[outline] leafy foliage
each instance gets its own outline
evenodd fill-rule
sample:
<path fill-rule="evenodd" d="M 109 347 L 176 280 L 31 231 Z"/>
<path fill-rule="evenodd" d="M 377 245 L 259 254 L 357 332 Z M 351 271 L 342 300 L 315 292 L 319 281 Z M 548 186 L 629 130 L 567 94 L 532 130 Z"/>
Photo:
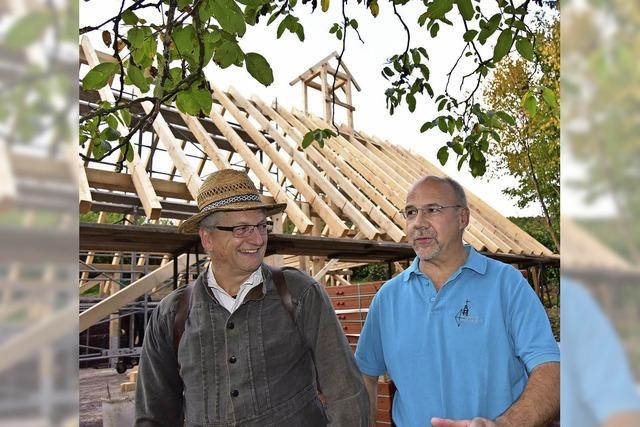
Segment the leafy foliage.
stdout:
<path fill-rule="evenodd" d="M 554 243 L 554 247 L 558 247 L 560 204 L 560 129 L 558 105 L 559 85 L 560 81 L 559 20 L 550 21 L 539 21 L 539 28 L 534 37 L 535 55 L 539 60 L 539 69 L 534 68 L 531 63 L 523 59 L 507 60 L 498 65 L 484 92 L 488 106 L 493 109 L 503 111 L 495 114 L 503 124 L 497 131 L 499 137 L 489 151 L 495 160 L 491 172 L 496 175 L 507 174 L 516 178 L 518 184 L 504 190 L 504 193 L 514 199 L 519 207 L 523 208 L 533 203 L 540 205 L 546 221 L 547 233 Z"/>
<path fill-rule="evenodd" d="M 203 99 L 208 88 L 202 70 L 210 61 L 222 68 L 244 65 L 249 74 L 264 85 L 272 84 L 274 77 L 267 59 L 257 52 L 244 52 L 240 46 L 240 39 L 265 16 L 269 25 L 274 24 L 277 39 L 289 32 L 303 42 L 305 38 L 304 27 L 294 12 L 299 6 L 297 0 L 166 0 L 156 3 L 140 0 L 99 26 L 82 28 L 80 33 L 102 30 L 105 42 L 109 42 L 118 66 L 102 64 L 91 70 L 83 83 L 86 90 L 98 89 L 121 71 L 126 73 L 125 83 L 133 85 L 145 94 L 153 87 L 154 110 L 117 138 L 120 147 L 127 147 L 134 132 L 146 128 L 158 113 L 160 104 L 174 104 L 184 113 L 195 115 L 209 114 L 211 104 Z M 392 115 L 404 102 L 411 113 L 415 112 L 420 96 L 429 96 L 437 105 L 439 115 L 424 122 L 421 132 L 436 128 L 452 137 L 440 151 L 438 157 L 443 165 L 448 160 L 451 149 L 456 154 L 459 170 L 466 162 L 474 176 L 484 175 L 490 143 L 497 142 L 503 121 L 497 111 L 486 111 L 475 97 L 481 82 L 499 62 L 514 55 L 520 55 L 529 61 L 537 61 L 532 42 L 534 33 L 525 22 L 530 10 L 530 0 L 517 4 L 503 0 L 498 0 L 496 5 L 488 5 L 477 0 L 425 0 L 424 11 L 416 20 L 435 39 L 444 26 L 458 25 L 464 29 L 464 45 L 458 60 L 449 73 L 446 87 L 437 93 L 432 84 L 428 50 L 423 46 L 411 46 L 411 34 L 396 9 L 409 3 L 405 1 L 391 1 L 393 12 L 405 27 L 407 37 L 405 50 L 389 57 L 381 75 L 391 83 L 385 92 L 387 108 Z M 81 144 L 90 141 L 94 155 L 106 155 L 116 149 L 99 129 L 104 117 L 119 110 L 129 110 L 130 104 L 119 98 L 115 105 L 105 106 L 81 117 Z M 342 41 L 343 49 L 338 60 L 342 60 L 348 34 L 352 31 L 359 35 L 357 21 L 346 16 L 344 7 L 348 0 L 342 0 L 343 21 L 332 25 L 328 31 Z M 315 140 L 322 147 L 323 139 L 332 136 L 323 129 L 307 133 L 303 147 Z M 374 19 L 381 13 L 378 0 L 369 0 L 363 3 Z M 461 74 L 460 90 L 454 92 L 448 83 L 455 73 Z M 526 98 L 527 105 L 532 111 L 542 92 Z M 143 8 L 147 17 L 154 10 L 157 16 L 149 23 L 139 16 Z M 317 0 L 302 0 L 302 5 L 310 5 L 313 13 L 318 5 Z M 330 6 L 330 0 L 320 0 L 321 11 L 326 12 Z M 113 34 L 101 27 L 113 22 Z M 489 56 L 482 45 L 493 46 Z M 462 71 L 463 56 L 469 69 Z M 90 121 L 97 117 L 98 123 Z"/>

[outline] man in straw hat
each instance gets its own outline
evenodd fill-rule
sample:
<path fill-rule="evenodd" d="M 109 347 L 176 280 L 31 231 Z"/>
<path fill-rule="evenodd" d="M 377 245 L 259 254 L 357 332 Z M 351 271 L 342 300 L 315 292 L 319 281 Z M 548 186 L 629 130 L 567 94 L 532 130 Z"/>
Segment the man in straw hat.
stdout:
<path fill-rule="evenodd" d="M 192 285 L 179 288 L 163 300 L 152 314 L 146 331 L 140 362 L 136 395 L 136 426 L 279 426 L 367 426 L 369 421 L 367 392 L 351 351 L 326 294 L 321 285 L 306 274 L 296 269 L 276 270 L 263 263 L 271 224 L 266 218 L 284 210 L 287 204 L 269 204 L 262 201 L 256 188 L 246 173 L 229 169 L 212 173 L 200 188 L 197 199 L 200 212 L 181 224 L 178 231 L 200 235 L 201 243 L 211 260 L 209 266 Z M 324 403 L 320 399 L 318 389 L 322 392 Z"/>

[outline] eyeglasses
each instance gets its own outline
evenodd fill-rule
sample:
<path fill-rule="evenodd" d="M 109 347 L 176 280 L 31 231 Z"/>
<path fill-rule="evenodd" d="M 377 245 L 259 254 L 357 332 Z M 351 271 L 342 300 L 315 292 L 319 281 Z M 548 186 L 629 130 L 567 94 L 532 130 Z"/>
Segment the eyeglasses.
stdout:
<path fill-rule="evenodd" d="M 403 210 L 401 212 L 406 219 L 416 219 L 420 210 L 426 216 L 430 218 L 436 217 L 441 214 L 443 209 L 450 208 L 459 208 L 463 205 L 456 205 L 442 206 L 435 204 L 431 205 L 427 205 L 420 208 L 411 206 L 407 207 Z"/>
<path fill-rule="evenodd" d="M 246 237 L 250 235 L 256 229 L 260 235 L 266 235 L 273 230 L 273 224 L 270 220 L 253 225 L 249 225 L 225 226 L 218 226 L 210 227 L 223 231 L 232 232 L 233 236 L 239 238 Z"/>

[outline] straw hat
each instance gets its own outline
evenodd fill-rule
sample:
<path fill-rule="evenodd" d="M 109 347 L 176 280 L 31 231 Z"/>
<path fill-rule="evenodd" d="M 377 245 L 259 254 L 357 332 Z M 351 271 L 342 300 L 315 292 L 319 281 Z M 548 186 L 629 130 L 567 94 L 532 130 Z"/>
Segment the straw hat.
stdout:
<path fill-rule="evenodd" d="M 262 201 L 258 191 L 248 175 L 244 172 L 231 169 L 224 169 L 213 173 L 204 181 L 198 192 L 197 202 L 200 212 L 184 221 L 178 228 L 178 232 L 188 234 L 197 234 L 199 227 L 200 221 L 213 213 L 221 211 L 240 211 L 258 209 L 265 209 L 268 216 L 281 212 L 285 209 L 286 203 L 267 204 Z"/>

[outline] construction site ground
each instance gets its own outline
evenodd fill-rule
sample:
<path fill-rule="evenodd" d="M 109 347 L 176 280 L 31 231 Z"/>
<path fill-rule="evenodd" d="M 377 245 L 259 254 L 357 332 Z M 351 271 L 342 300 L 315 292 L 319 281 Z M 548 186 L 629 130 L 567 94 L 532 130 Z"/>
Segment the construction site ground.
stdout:
<path fill-rule="evenodd" d="M 102 399 L 108 397 L 107 388 L 108 384 L 110 394 L 112 398 L 119 397 L 127 395 L 133 397 L 132 392 L 122 394 L 120 391 L 120 384 L 128 381 L 128 373 L 118 374 L 114 368 L 85 368 L 79 370 L 79 427 L 102 427 Z"/>

